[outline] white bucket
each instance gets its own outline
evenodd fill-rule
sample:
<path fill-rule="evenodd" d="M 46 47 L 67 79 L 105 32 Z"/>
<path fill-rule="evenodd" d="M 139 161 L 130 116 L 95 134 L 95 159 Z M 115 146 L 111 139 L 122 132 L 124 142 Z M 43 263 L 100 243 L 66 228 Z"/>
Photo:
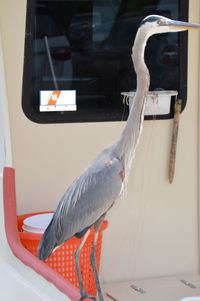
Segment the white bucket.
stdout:
<path fill-rule="evenodd" d="M 49 224 L 52 218 L 53 214 L 54 213 L 41 213 L 43 214 L 39 214 L 31 216 L 27 218 L 23 221 L 23 224 L 22 229 L 26 232 L 36 233 L 40 234 L 44 233 L 45 230 Z"/>

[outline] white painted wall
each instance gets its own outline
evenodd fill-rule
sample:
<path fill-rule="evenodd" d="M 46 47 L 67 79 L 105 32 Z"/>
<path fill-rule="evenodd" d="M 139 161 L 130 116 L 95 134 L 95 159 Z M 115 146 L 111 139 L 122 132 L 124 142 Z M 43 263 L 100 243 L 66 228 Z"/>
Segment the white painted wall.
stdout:
<path fill-rule="evenodd" d="M 130 178 L 127 196 L 120 202 L 109 216 L 110 222 L 109 228 L 105 234 L 101 271 L 102 281 L 159 276 L 186 273 L 197 273 L 199 268 L 198 245 L 198 131 L 199 65 L 199 34 L 193 31 L 189 36 L 188 93 L 188 101 L 187 108 L 181 116 L 177 156 L 175 181 L 171 186 L 168 182 L 167 174 L 172 121 L 165 121 L 145 122 L 142 138 L 136 156 Z M 0 27 L 2 35 L 6 80 L 8 92 L 9 111 L 13 152 L 13 165 L 16 169 L 17 201 L 18 213 L 47 210 L 55 208 L 60 197 L 71 182 L 87 165 L 105 145 L 113 141 L 121 133 L 124 123 L 61 124 L 53 125 L 41 125 L 33 123 L 26 118 L 22 111 L 21 104 L 21 97 L 26 1 L 1 0 L 0 5 Z M 195 22 L 200 22 L 200 4 L 198 0 L 190 0 L 190 21 Z"/>

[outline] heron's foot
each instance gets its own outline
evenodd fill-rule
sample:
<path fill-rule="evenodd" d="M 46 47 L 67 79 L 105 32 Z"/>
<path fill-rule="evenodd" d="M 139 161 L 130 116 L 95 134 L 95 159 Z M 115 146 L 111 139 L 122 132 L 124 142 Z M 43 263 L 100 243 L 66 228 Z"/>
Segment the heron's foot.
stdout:
<path fill-rule="evenodd" d="M 85 292 L 81 294 L 81 299 L 80 297 L 79 301 L 83 301 L 83 300 L 88 298 L 89 299 L 96 301 L 96 297 L 86 292 Z"/>

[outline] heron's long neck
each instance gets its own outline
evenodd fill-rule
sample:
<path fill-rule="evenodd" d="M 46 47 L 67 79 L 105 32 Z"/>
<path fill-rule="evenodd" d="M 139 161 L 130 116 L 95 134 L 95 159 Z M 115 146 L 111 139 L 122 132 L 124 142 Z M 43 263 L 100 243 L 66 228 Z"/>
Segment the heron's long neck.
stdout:
<path fill-rule="evenodd" d="M 144 116 L 144 110 L 145 102 L 149 88 L 149 72 L 145 64 L 144 57 L 145 48 L 148 37 L 146 33 L 139 30 L 136 36 L 134 44 L 132 51 L 132 58 L 134 66 L 137 76 L 137 87 L 136 94 L 134 99 L 134 103 L 131 110 L 125 127 L 120 138 L 117 143 L 115 149 L 117 156 L 122 160 L 126 173 L 129 170 L 135 150 L 139 140 L 141 133 Z"/>

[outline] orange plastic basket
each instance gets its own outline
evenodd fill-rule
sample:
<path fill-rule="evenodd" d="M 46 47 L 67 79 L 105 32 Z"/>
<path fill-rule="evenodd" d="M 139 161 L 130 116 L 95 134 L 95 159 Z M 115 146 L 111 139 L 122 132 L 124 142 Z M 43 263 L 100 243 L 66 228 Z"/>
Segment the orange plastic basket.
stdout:
<path fill-rule="evenodd" d="M 74 237 L 62 245 L 47 259 L 44 262 L 50 267 L 60 274 L 70 282 L 76 287 L 79 287 L 77 275 L 75 267 L 74 253 L 80 243 L 80 239 Z M 93 295 L 96 295 L 96 288 L 94 278 L 90 261 L 90 256 L 94 234 L 94 229 L 92 229 L 81 251 L 80 262 L 82 277 L 84 288 L 86 291 Z M 33 215 L 47 213 L 44 212 L 35 213 L 22 215 L 18 216 L 18 226 L 19 236 L 22 243 L 25 248 L 30 251 L 33 255 L 37 256 L 38 247 L 42 234 L 38 234 L 25 232 L 24 233 L 22 228 L 24 219 Z M 103 229 L 104 231 L 107 226 L 108 222 L 104 221 L 99 231 L 97 246 L 96 255 L 97 264 L 97 268 L 99 271 Z"/>

